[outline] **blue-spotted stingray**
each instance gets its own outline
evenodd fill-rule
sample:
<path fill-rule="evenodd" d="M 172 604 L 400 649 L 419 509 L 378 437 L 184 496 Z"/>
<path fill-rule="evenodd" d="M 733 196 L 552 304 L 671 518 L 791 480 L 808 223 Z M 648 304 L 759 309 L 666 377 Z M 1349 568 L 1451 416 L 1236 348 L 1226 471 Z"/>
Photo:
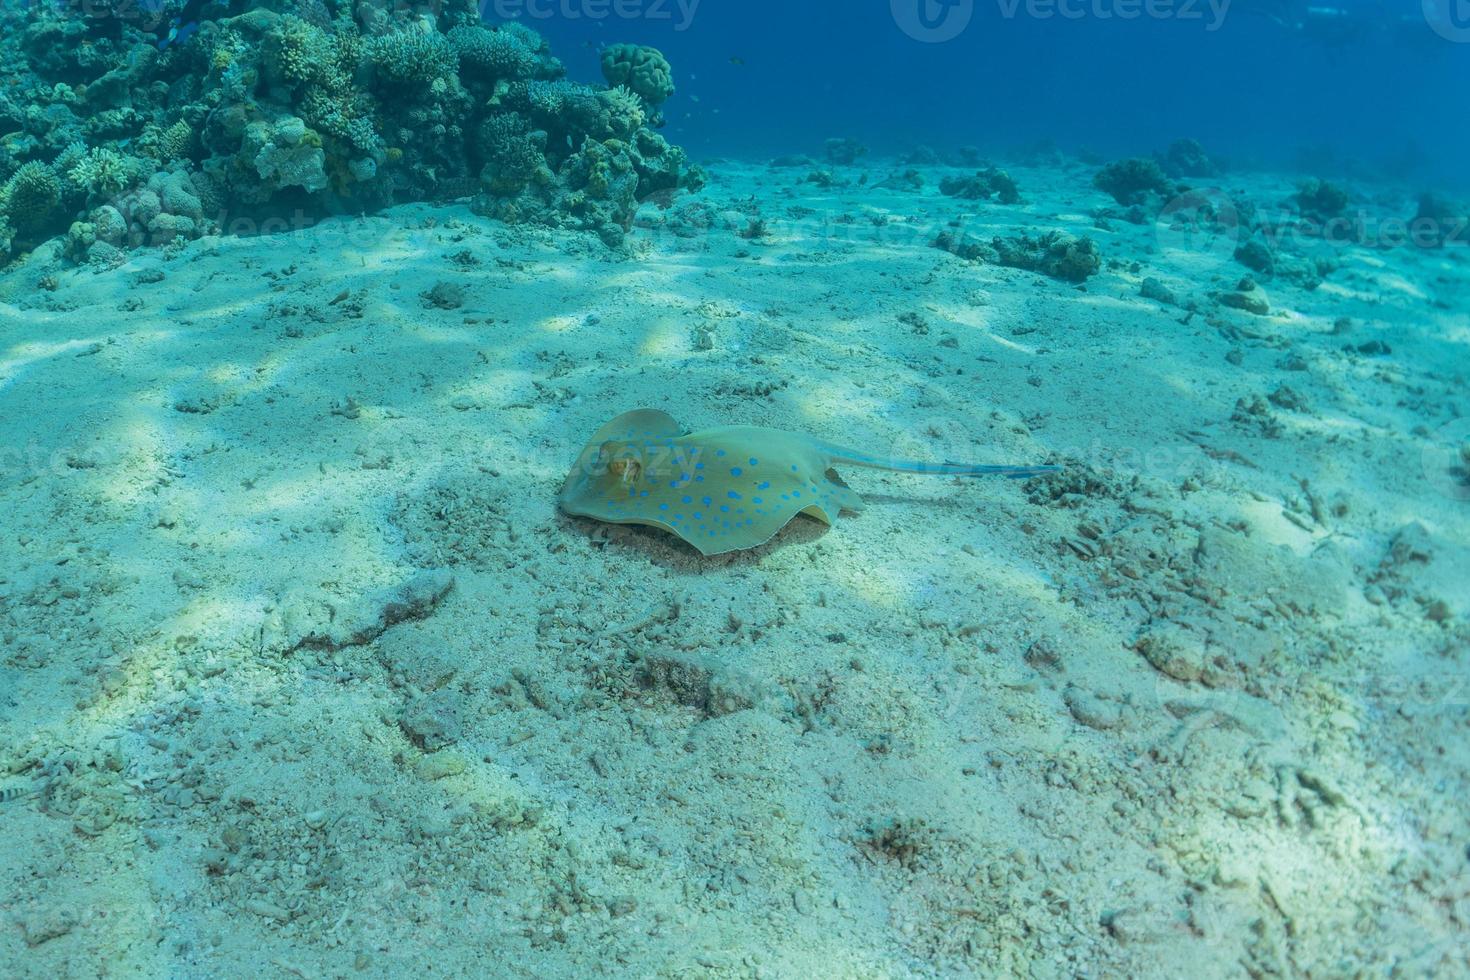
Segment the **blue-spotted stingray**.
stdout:
<path fill-rule="evenodd" d="M 674 533 L 707 556 L 756 547 L 766 542 L 799 513 L 832 525 L 841 511 L 861 508 L 861 498 L 835 475 L 833 467 L 840 464 L 922 474 L 958 476 L 996 475 L 1020 479 L 1054 471 L 1057 467 L 971 465 L 890 460 L 825 443 L 807 435 L 758 426 L 727 426 L 689 433 L 665 412 L 647 409 L 622 414 L 599 429 L 582 451 L 560 494 L 559 505 L 567 513 L 612 523 L 649 525 Z"/>

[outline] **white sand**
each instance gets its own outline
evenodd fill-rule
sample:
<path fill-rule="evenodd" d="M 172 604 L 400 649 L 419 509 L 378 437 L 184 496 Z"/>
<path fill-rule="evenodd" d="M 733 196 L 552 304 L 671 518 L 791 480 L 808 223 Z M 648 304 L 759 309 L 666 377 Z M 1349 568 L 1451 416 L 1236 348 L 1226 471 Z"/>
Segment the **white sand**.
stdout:
<path fill-rule="evenodd" d="M 1301 975 L 1464 973 L 1470 908 L 1466 650 L 1470 643 L 1470 503 L 1451 471 L 1470 356 L 1466 251 L 1327 247 L 1342 264 L 1316 292 L 1268 281 L 1272 317 L 1220 309 L 1208 297 L 1246 272 L 1218 247 L 1188 250 L 1150 225 L 1093 228 L 1090 171 L 1013 168 L 1028 203 L 1002 208 L 923 192 L 798 183 L 807 172 L 723 164 L 701 196 L 645 211 L 628 261 L 581 236 L 504 228 L 457 208 L 407 207 L 281 237 L 196 242 L 171 258 L 152 250 L 111 271 L 63 268 L 45 249 L 1 280 L 0 794 L 0 963 L 6 976 L 496 976 Z M 847 472 L 869 507 L 828 530 L 803 518 L 763 549 L 706 561 L 667 534 L 562 518 L 553 499 L 581 442 L 608 417 L 640 405 L 665 409 L 693 428 L 739 421 L 780 426 L 895 455 L 1009 464 L 1071 458 L 1066 477 L 1034 484 Z M 1095 236 L 1108 263 L 1084 288 L 949 256 L 928 243 L 959 215 L 974 234 L 1065 228 Z M 1237 403 L 1285 386 L 1305 404 L 1233 422 Z M 1138 296 L 1146 274 L 1202 305 L 1196 316 Z M 1291 180 L 1245 175 L 1225 181 L 1274 208 Z M 440 281 L 463 287 L 463 306 L 441 310 L 420 297 Z M 1384 214 L 1413 211 L 1391 188 L 1359 188 Z M 738 236 L 757 210 L 772 222 L 765 241 Z M 703 213 L 714 226 L 690 238 L 669 229 Z M 1391 354 L 1344 352 L 1378 338 Z"/>

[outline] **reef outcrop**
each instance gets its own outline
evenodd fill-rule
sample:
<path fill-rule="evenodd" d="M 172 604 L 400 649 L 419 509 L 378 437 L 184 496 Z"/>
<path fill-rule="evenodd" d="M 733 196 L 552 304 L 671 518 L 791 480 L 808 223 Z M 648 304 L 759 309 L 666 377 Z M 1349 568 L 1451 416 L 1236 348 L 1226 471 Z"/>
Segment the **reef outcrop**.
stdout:
<path fill-rule="evenodd" d="M 587 229 L 616 245 L 645 197 L 702 182 L 683 151 L 657 133 L 659 106 L 675 93 L 671 68 L 659 51 L 627 45 L 613 46 L 603 56 L 607 87 L 573 82 L 540 35 L 519 23 L 484 24 L 474 3 L 458 0 L 431 8 L 338 0 L 311 0 L 289 8 L 264 0 L 162 0 L 162 4 L 33 5 L 0 13 L 0 58 L 13 82 L 0 97 L 0 260 L 56 235 L 68 235 L 68 252 L 78 258 L 112 258 L 117 250 L 220 231 L 250 232 L 287 218 L 300 222 L 338 213 L 362 213 L 400 202 L 473 197 L 477 210 L 504 219 Z"/>

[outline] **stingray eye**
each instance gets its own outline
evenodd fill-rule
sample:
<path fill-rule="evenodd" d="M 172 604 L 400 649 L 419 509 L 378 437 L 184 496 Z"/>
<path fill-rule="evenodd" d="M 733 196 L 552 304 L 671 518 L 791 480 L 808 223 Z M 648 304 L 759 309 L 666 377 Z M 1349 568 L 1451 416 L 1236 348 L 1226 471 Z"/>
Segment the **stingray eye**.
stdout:
<path fill-rule="evenodd" d="M 607 462 L 608 471 L 626 485 L 637 482 L 641 474 L 642 465 L 636 454 L 626 446 L 609 443 L 604 445 L 602 452 Z"/>

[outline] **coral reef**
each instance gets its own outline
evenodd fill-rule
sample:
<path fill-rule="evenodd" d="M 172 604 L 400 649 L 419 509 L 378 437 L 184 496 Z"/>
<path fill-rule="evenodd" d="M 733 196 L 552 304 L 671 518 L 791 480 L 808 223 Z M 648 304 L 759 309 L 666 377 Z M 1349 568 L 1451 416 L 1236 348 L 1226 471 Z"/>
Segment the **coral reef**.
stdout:
<path fill-rule="evenodd" d="M 1259 235 L 1255 235 L 1240 244 L 1234 252 L 1235 259 L 1248 268 L 1264 277 L 1278 277 L 1308 290 L 1316 289 L 1336 267 L 1335 263 L 1327 257 L 1310 258 L 1302 255 L 1286 254 L 1281 248 Z"/>
<path fill-rule="evenodd" d="M 1409 241 L 1417 247 L 1439 248 L 1449 244 L 1464 244 L 1470 241 L 1470 209 L 1436 193 L 1426 192 L 1420 196 L 1416 213 L 1410 224 Z"/>
<path fill-rule="evenodd" d="M 111 260 L 111 250 L 194 237 L 219 229 L 247 231 L 286 216 L 305 218 L 373 210 L 398 202 L 476 197 L 477 209 L 509 219 L 587 228 L 616 243 L 646 196 L 700 183 L 683 152 L 656 135 L 657 108 L 675 92 L 668 61 L 654 49 L 620 44 L 604 52 L 605 89 L 572 82 L 541 36 L 518 23 L 483 25 L 474 6 L 460 0 L 435 8 L 328 0 L 289 7 L 263 0 L 186 7 L 182 0 L 157 4 L 30 5 L 7 14 L 0 59 L 12 72 L 0 111 L 0 260 L 54 236 L 66 234 L 68 255 Z"/>
<path fill-rule="evenodd" d="M 869 152 L 868 147 L 855 140 L 848 138 L 829 138 L 825 144 L 825 153 L 828 161 L 834 164 L 846 166 L 854 164 Z"/>
<path fill-rule="evenodd" d="M 1292 202 L 1303 217 L 1320 222 L 1324 222 L 1340 216 L 1345 210 L 1349 202 L 1349 197 L 1346 191 L 1335 185 L 1321 179 L 1311 179 L 1300 184 Z"/>
<path fill-rule="evenodd" d="M 1192 139 L 1180 139 L 1172 143 L 1160 162 L 1167 175 L 1174 178 L 1187 177 L 1214 177 L 1219 175 L 1220 169 L 1206 153 L 1198 142 Z"/>
<path fill-rule="evenodd" d="M 1066 282 L 1081 283 L 1101 269 L 1101 255 L 1094 240 L 1086 237 L 1079 238 L 1063 230 L 1053 230 L 1036 237 L 1024 234 L 1008 238 L 994 237 L 987 243 L 958 230 L 944 230 L 936 238 L 932 245 L 968 261 L 990 263 L 1040 273 Z"/>
<path fill-rule="evenodd" d="M 1069 282 L 1081 283 L 1100 270 L 1102 258 L 1094 241 L 1086 237 L 1078 238 L 1064 231 L 1055 230 L 1034 238 L 1025 234 L 1008 239 L 996 238 L 992 244 L 1001 265 L 1037 272 Z"/>
<path fill-rule="evenodd" d="M 1174 187 L 1158 163 L 1151 159 L 1133 158 L 1113 162 L 1105 166 L 1094 178 L 1094 185 L 1109 194 L 1122 206 L 1129 207 L 1145 205 L 1155 198 L 1167 199 L 1173 195 Z"/>
<path fill-rule="evenodd" d="M 624 87 L 631 91 L 650 107 L 656 109 L 675 93 L 671 67 L 661 52 L 654 48 L 628 44 L 611 45 L 602 52 L 601 65 L 604 77 L 612 88 Z"/>
<path fill-rule="evenodd" d="M 993 195 L 1001 204 L 1014 204 L 1020 201 L 1019 190 L 1014 180 L 1006 171 L 991 167 L 977 172 L 971 177 L 954 177 L 942 179 L 940 187 L 941 192 L 948 196 L 974 200 L 981 199 L 989 200 Z"/>

